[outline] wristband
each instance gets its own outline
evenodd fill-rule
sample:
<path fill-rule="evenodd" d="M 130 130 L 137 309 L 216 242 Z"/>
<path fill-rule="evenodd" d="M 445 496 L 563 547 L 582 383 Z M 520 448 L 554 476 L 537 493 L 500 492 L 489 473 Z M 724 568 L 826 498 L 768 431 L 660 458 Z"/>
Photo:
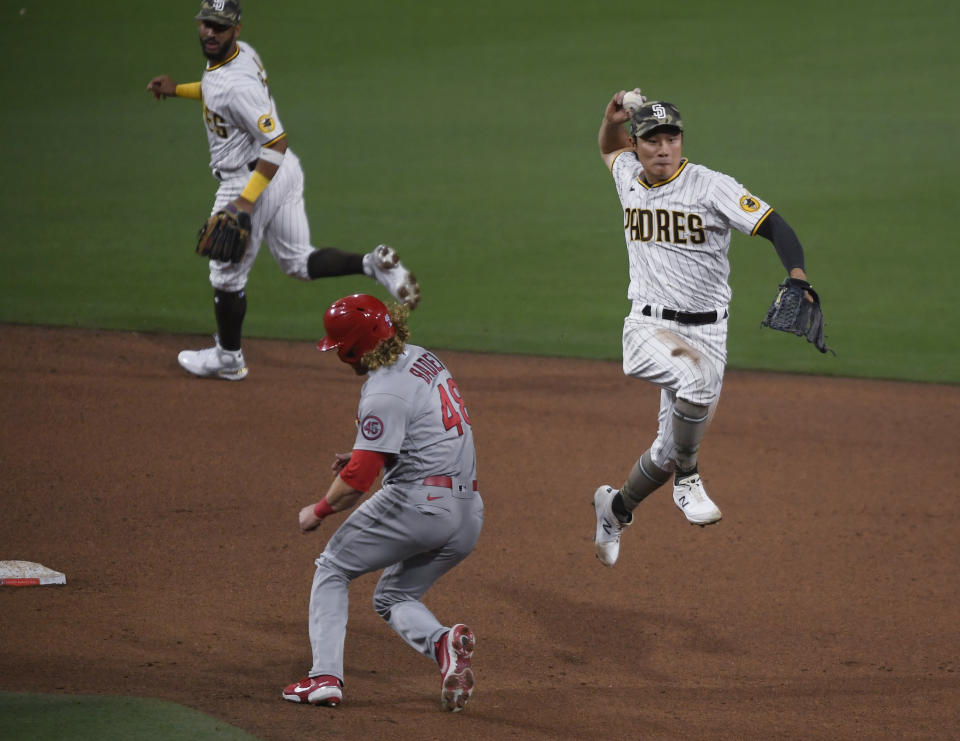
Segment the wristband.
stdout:
<path fill-rule="evenodd" d="M 260 172 L 255 170 L 252 174 L 250 179 L 241 194 L 241 196 L 250 202 L 254 203 L 270 183 L 270 179 L 265 176 Z"/>
<path fill-rule="evenodd" d="M 334 511 L 325 497 L 314 506 L 314 512 L 315 516 L 322 520 L 327 516 L 334 513 Z"/>
<path fill-rule="evenodd" d="M 195 82 L 191 83 L 179 84 L 175 86 L 175 96 L 180 97 L 194 99 L 198 100 L 202 99 L 202 88 L 200 82 Z"/>
<path fill-rule="evenodd" d="M 280 152 L 275 149 L 268 147 L 262 147 L 259 154 L 259 159 L 275 165 L 279 167 L 282 163 L 285 156 L 285 152 Z"/>

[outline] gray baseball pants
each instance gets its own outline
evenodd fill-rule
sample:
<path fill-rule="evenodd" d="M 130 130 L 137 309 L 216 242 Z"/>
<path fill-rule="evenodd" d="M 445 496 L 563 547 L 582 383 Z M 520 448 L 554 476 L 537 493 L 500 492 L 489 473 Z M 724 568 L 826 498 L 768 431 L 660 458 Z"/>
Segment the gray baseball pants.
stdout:
<path fill-rule="evenodd" d="M 357 508 L 332 536 L 323 553 L 317 560 L 309 607 L 309 633 L 314 661 L 309 676 L 331 675 L 343 680 L 343 661 L 348 609 L 348 587 L 353 578 L 384 568 L 374 593 L 373 607 L 412 648 L 434 661 L 433 645 L 447 629 L 420 600 L 437 580 L 463 560 L 473 550 L 482 528 L 484 511 L 481 496 L 468 487 L 466 492 L 455 494 L 453 490 L 416 484 L 397 484 L 381 489 Z"/>

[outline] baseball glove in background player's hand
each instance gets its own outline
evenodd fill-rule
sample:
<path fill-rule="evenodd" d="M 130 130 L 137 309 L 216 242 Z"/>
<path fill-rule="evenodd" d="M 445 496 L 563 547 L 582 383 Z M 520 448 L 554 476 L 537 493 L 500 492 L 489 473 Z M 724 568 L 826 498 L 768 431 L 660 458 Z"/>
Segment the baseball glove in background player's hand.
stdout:
<path fill-rule="evenodd" d="M 776 294 L 761 325 L 780 331 L 790 332 L 798 336 L 805 336 L 808 341 L 814 344 L 821 353 L 836 353 L 826 346 L 824 336 L 824 319 L 818 295 L 806 280 L 795 278 L 787 278 L 779 286 Z M 814 300 L 808 300 L 806 293 Z"/>
<path fill-rule="evenodd" d="M 199 230 L 196 254 L 220 261 L 237 263 L 243 258 L 249 242 L 251 227 L 251 218 L 249 213 L 238 208 L 232 202 L 223 209 L 212 215 Z"/>

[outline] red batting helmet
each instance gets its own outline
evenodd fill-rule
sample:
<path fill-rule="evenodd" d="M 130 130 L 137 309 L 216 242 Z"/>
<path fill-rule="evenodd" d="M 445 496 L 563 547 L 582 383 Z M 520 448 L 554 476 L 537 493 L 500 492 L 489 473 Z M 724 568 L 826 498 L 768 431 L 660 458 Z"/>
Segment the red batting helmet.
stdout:
<path fill-rule="evenodd" d="M 318 344 L 318 350 L 325 351 L 336 348 L 340 359 L 344 362 L 353 365 L 357 363 L 365 353 L 375 348 L 380 341 L 394 336 L 395 330 L 386 305 L 375 297 L 364 294 L 355 294 L 335 301 L 327 310 L 323 318 L 326 335 Z"/>

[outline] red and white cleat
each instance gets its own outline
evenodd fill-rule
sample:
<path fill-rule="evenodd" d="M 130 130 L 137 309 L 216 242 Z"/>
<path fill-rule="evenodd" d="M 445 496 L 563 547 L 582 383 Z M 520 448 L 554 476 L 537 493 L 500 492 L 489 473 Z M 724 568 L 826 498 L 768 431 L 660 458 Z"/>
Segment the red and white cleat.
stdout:
<path fill-rule="evenodd" d="M 335 707 L 341 704 L 342 698 L 342 686 L 339 680 L 331 675 L 323 675 L 315 677 L 307 677 L 284 688 L 282 697 L 288 701 Z"/>
<path fill-rule="evenodd" d="M 441 704 L 444 711 L 457 712 L 463 709 L 473 693 L 475 683 L 471 663 L 471 658 L 475 647 L 476 639 L 470 628 L 463 624 L 455 624 L 440 640 L 437 653 L 442 675 L 441 696 Z"/>

